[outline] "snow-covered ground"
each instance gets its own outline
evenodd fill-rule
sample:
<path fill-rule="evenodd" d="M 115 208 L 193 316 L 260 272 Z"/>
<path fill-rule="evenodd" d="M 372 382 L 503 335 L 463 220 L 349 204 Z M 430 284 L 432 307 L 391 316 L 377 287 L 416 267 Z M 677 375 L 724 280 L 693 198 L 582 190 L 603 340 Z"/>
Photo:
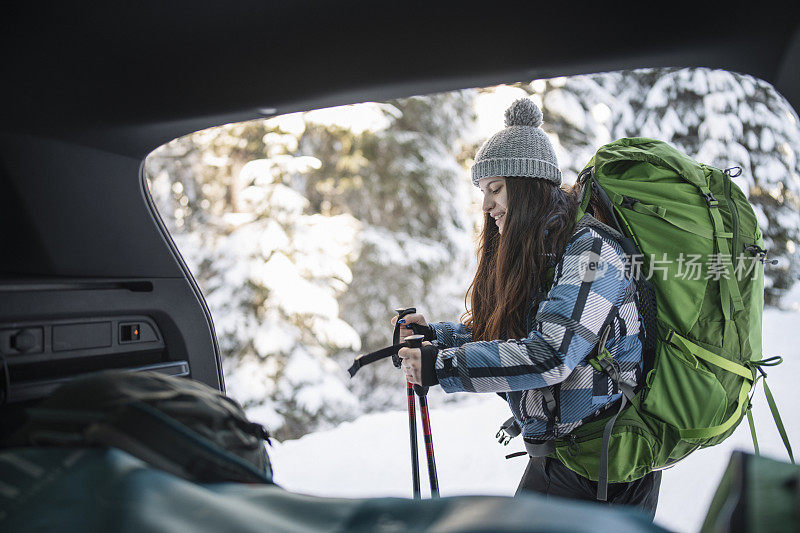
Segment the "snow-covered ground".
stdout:
<path fill-rule="evenodd" d="M 363 497 L 395 496 L 410 497 L 411 485 L 407 414 L 403 412 L 388 412 L 365 416 L 332 430 L 307 435 L 297 440 L 276 444 L 270 450 L 276 481 L 285 488 L 297 492 L 322 496 Z M 443 496 L 471 494 L 512 495 L 527 463 L 525 457 L 506 460 L 503 455 L 522 449 L 518 440 L 505 448 L 493 439 L 499 424 L 509 416 L 507 406 L 495 395 L 472 395 L 465 402 L 439 409 L 431 397 L 431 420 L 441 492 Z M 696 452 L 678 465 L 664 472 L 656 523 L 672 530 L 684 532 L 698 531 L 732 450 L 753 451 L 747 422 L 743 422 L 728 440 L 713 448 Z M 769 370 L 768 381 L 778 404 L 791 442 L 800 447 L 800 419 L 793 410 L 800 402 L 800 389 L 795 382 L 800 369 L 800 313 L 795 304 L 790 311 L 767 310 L 764 314 L 764 358 L 780 354 L 784 359 L 784 364 Z M 772 419 L 760 384 L 753 402 L 757 432 L 762 454 L 780 460 L 789 460 Z M 427 474 L 422 443 L 420 439 L 423 496 L 427 489 Z M 800 289 L 788 303 L 800 301 Z M 399 383 L 398 395 L 405 392 Z"/>

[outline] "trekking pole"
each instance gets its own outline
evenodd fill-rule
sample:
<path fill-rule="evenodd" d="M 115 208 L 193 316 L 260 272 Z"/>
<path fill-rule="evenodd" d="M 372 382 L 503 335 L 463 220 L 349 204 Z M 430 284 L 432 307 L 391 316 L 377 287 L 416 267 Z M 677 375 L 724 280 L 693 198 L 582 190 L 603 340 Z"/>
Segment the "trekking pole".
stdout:
<path fill-rule="evenodd" d="M 416 419 L 415 410 L 414 389 L 412 384 L 407 381 L 407 406 L 409 418 L 410 447 L 411 451 L 412 475 L 412 487 L 414 499 L 421 499 L 421 491 L 420 482 Z M 417 312 L 413 306 L 408 308 L 398 308 L 394 310 L 398 315 L 393 334 L 393 345 L 399 344 L 399 337 L 400 319 L 409 314 Z M 400 364 L 400 360 L 398 356 L 394 354 L 393 359 L 395 366 L 399 368 Z"/>
<path fill-rule="evenodd" d="M 426 455 L 431 493 L 432 498 L 439 498 L 438 478 L 436 469 L 432 435 L 427 398 L 429 387 L 424 387 L 414 384 L 413 388 L 420 400 L 420 408 L 426 451 Z M 421 348 L 423 339 L 418 336 L 407 337 L 408 347 L 415 348 Z"/>

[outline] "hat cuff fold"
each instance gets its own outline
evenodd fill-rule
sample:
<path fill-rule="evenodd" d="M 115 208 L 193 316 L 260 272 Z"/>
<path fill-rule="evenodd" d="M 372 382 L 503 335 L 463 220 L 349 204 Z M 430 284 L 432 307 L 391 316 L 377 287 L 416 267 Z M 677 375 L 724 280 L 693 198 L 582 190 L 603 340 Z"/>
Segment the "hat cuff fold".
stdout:
<path fill-rule="evenodd" d="M 560 169 L 548 161 L 529 158 L 491 158 L 481 160 L 475 163 L 471 170 L 473 183 L 477 186 L 480 179 L 487 177 L 525 177 L 545 179 L 557 185 L 561 184 L 562 177 Z"/>

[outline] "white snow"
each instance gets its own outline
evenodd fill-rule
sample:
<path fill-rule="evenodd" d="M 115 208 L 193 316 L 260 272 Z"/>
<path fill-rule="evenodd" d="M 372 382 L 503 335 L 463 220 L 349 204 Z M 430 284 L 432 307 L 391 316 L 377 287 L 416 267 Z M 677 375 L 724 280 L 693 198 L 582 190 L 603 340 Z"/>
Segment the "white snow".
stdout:
<path fill-rule="evenodd" d="M 739 118 L 735 115 L 723 114 L 718 115 L 708 115 L 699 128 L 699 134 L 701 138 L 710 138 L 717 139 L 721 141 L 729 141 L 741 138 L 743 131 L 743 126 Z"/>
<path fill-rule="evenodd" d="M 555 89 L 548 92 L 544 98 L 544 104 L 547 109 L 563 118 L 566 122 L 578 129 L 584 129 L 586 125 L 586 113 L 581 103 L 575 94 L 564 90 Z"/>
<path fill-rule="evenodd" d="M 327 126 L 336 126 L 340 128 L 349 130 L 353 133 L 360 134 L 366 131 L 378 131 L 389 127 L 393 119 L 401 118 L 402 114 L 398 109 L 390 104 L 369 102 L 365 103 L 309 111 L 304 114 L 306 121 Z"/>
<path fill-rule="evenodd" d="M 387 496 L 410 497 L 411 485 L 407 413 L 395 411 L 363 416 L 351 423 L 345 423 L 332 430 L 309 434 L 297 440 L 274 444 L 269 450 L 278 484 L 291 491 L 307 494 L 332 497 L 376 497 Z M 510 415 L 506 404 L 494 395 L 475 395 L 455 406 L 438 404 L 431 397 L 431 420 L 441 494 L 447 496 L 470 494 L 513 495 L 526 464 L 525 457 L 506 460 L 503 455 L 522 449 L 518 438 L 507 447 L 500 446 L 493 437 L 500 423 Z M 696 452 L 674 467 L 664 471 L 656 523 L 674 531 L 687 532 L 698 530 L 732 451 L 736 449 L 752 451 L 752 443 L 747 423 L 743 422 L 731 437 L 718 446 Z M 791 335 L 800 319 L 800 312 L 768 310 L 764 313 L 764 357 L 779 355 L 784 358 L 784 364 L 768 370 L 768 382 L 775 397 L 791 442 L 800 447 L 800 417 L 794 416 L 793 410 L 800 402 L 800 389 L 795 384 L 795 378 L 800 372 L 800 343 Z M 786 461 L 787 455 L 771 416 L 760 384 L 753 400 L 756 428 L 762 455 Z M 428 497 L 427 473 L 420 427 L 420 459 L 423 496 Z M 800 300 L 800 290 L 796 290 L 783 301 L 789 305 Z M 398 381 L 397 395 L 404 395 L 402 384 Z"/>
<path fill-rule="evenodd" d="M 480 93 L 475 102 L 474 109 L 477 116 L 477 130 L 480 132 L 483 139 L 487 138 L 505 127 L 504 122 L 504 111 L 516 100 L 522 98 L 527 98 L 528 94 L 523 90 L 517 87 L 499 86 L 494 90 Z"/>

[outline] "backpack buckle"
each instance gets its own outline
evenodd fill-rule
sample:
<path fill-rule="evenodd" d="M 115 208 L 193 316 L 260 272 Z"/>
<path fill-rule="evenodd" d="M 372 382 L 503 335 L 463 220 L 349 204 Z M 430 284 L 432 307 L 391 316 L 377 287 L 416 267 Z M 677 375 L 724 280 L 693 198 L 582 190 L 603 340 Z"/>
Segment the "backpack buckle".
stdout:
<path fill-rule="evenodd" d="M 497 441 L 504 446 L 507 446 L 510 442 L 512 437 L 503 429 L 500 429 L 497 433 L 495 437 L 499 440 Z"/>
<path fill-rule="evenodd" d="M 589 364 L 597 371 L 605 373 L 610 370 L 613 371 L 613 365 L 614 361 L 607 349 L 603 349 L 601 353 L 596 355 L 590 359 L 588 359 Z"/>
<path fill-rule="evenodd" d="M 609 351 L 604 348 L 603 351 L 588 360 L 589 364 L 596 370 L 599 372 L 606 372 L 610 369 L 614 370 L 613 369 L 614 362 L 616 363 L 609 352 Z"/>
<path fill-rule="evenodd" d="M 589 364 L 598 371 L 608 376 L 618 389 L 622 390 L 623 386 L 633 389 L 637 384 L 622 376 L 621 369 L 618 361 L 614 360 L 608 351 L 603 349 L 603 353 L 589 360 Z"/>
<path fill-rule="evenodd" d="M 707 192 L 709 193 L 701 193 L 706 202 L 709 207 L 718 207 L 719 202 L 718 201 L 711 192 Z"/>
<path fill-rule="evenodd" d="M 521 433 L 521 429 L 517 423 L 513 416 L 502 424 L 495 436 L 500 444 L 507 446 L 513 438 L 517 436 Z"/>
<path fill-rule="evenodd" d="M 599 339 L 597 344 L 597 348 L 593 357 L 586 360 L 593 368 L 599 372 L 604 372 L 609 360 L 613 360 L 610 355 L 610 354 L 605 346 L 611 331 L 611 324 L 607 324 L 599 336 Z"/>

